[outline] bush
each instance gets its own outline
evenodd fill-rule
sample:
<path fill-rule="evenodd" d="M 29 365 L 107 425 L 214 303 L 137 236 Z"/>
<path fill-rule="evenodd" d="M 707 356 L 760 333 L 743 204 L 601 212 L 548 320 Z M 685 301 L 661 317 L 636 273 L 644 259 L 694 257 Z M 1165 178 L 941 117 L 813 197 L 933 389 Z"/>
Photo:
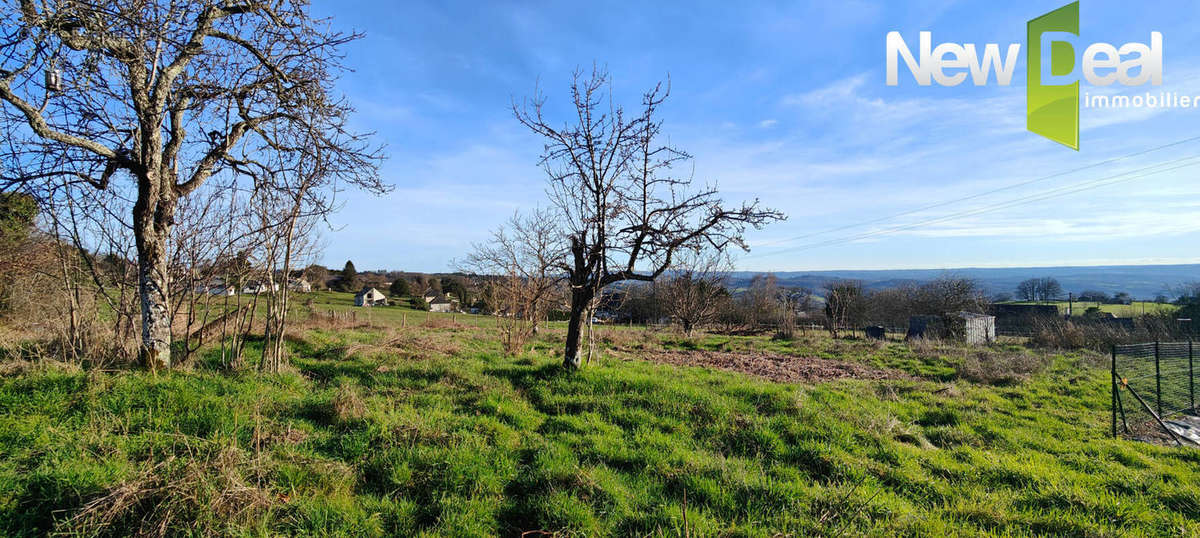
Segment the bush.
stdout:
<path fill-rule="evenodd" d="M 410 304 L 413 309 L 421 311 L 429 311 L 430 309 L 429 304 L 425 301 L 423 297 L 414 297 L 410 299 Z"/>

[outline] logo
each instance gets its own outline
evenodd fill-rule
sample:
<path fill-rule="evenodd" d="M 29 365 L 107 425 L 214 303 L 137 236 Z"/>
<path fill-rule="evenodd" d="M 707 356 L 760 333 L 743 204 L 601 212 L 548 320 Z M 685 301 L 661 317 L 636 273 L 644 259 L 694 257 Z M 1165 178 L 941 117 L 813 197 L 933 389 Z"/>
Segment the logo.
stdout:
<path fill-rule="evenodd" d="M 1118 83 L 1125 86 L 1161 85 L 1163 73 L 1163 49 L 1161 32 L 1151 32 L 1150 43 L 1128 43 L 1119 47 L 1106 43 L 1094 43 L 1082 49 L 1079 40 L 1079 1 L 1027 21 L 1026 68 L 1027 130 L 1079 151 L 1080 75 L 1089 85 L 1102 87 Z M 886 36 L 888 86 L 899 86 L 899 65 L 902 60 L 918 85 L 958 86 L 969 78 L 975 86 L 988 86 L 994 72 L 996 85 L 1009 86 L 1022 48 L 1020 44 L 1009 44 L 1002 56 L 1000 44 L 986 43 L 980 58 L 976 44 L 943 43 L 933 47 L 932 32 L 923 31 L 919 33 L 918 54 L 914 55 L 901 34 L 893 30 Z M 1148 94 L 1117 102 L 1178 106 L 1180 99 L 1164 95 L 1160 99 Z M 1089 107 L 1099 99 L 1088 99 Z"/>

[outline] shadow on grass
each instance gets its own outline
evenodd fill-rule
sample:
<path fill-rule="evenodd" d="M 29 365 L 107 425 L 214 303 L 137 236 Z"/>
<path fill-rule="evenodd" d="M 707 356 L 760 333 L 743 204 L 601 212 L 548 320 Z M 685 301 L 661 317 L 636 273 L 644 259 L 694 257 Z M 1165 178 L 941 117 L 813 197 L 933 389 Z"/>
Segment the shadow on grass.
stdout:
<path fill-rule="evenodd" d="M 79 485 L 68 480 L 42 475 L 34 475 L 24 485 L 24 489 L 19 493 L 13 491 L 11 510 L 0 511 L 0 528 L 5 536 L 48 536 L 53 529 L 57 518 L 61 518 L 65 514 L 77 513 L 84 499 L 100 493 L 99 489 L 91 491 L 81 491 Z"/>

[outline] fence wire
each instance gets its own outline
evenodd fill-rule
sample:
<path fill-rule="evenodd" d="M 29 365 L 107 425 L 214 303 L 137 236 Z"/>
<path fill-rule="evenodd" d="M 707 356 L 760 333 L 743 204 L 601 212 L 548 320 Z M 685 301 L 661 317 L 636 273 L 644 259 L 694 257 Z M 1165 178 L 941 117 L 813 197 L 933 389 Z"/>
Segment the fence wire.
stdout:
<path fill-rule="evenodd" d="M 1166 427 L 1172 417 L 1185 414 L 1196 415 L 1196 391 L 1195 346 L 1190 342 L 1157 342 L 1114 346 L 1112 352 L 1112 436 L 1123 434 L 1135 438 L 1174 439 L 1175 435 Z"/>

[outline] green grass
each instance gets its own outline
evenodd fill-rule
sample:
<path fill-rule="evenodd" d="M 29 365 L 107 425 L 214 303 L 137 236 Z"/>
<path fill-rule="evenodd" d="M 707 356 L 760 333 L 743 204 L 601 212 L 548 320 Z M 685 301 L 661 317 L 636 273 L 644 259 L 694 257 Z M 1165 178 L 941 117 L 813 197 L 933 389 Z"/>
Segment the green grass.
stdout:
<path fill-rule="evenodd" d="M 424 324 L 430 319 L 449 320 L 462 324 L 483 327 L 494 327 L 496 322 L 495 317 L 460 313 L 442 313 L 421 311 L 411 308 L 408 298 L 396 299 L 389 296 L 390 305 L 367 308 L 354 306 L 354 293 L 320 291 L 307 294 L 296 294 L 292 296 L 293 306 L 299 310 L 305 309 L 304 304 L 311 299 L 311 310 L 318 314 L 326 314 L 330 312 L 345 314 L 353 314 L 357 320 L 397 325 L 401 323 Z"/>
<path fill-rule="evenodd" d="M 290 341 L 295 372 L 267 376 L 196 369 L 156 375 L 144 372 L 99 373 L 50 364 L 15 366 L 0 381 L 0 536 L 34 536 L 50 533 L 123 536 L 165 525 L 171 535 L 300 536 L 513 536 L 536 528 L 571 536 L 682 536 L 685 507 L 690 536 L 859 535 L 1057 535 L 1061 536 L 1194 535 L 1200 533 L 1200 452 L 1108 438 L 1108 376 L 1091 355 L 1053 355 L 1049 368 L 1023 382 L 994 385 L 969 382 L 958 373 L 970 351 L 945 346 L 914 350 L 903 343 L 834 342 L 816 335 L 791 342 L 745 337 L 704 336 L 693 339 L 611 328 L 601 337 L 613 348 L 577 374 L 557 368 L 561 330 L 546 330 L 525 356 L 506 358 L 488 329 L 415 327 L 402 329 L 397 326 L 313 329 Z M 623 359 L 670 349 L 749 350 L 855 360 L 904 371 L 915 381 L 842 381 L 812 385 L 776 384 L 739 374 Z M 1012 346 L 995 353 L 1026 353 Z"/>
<path fill-rule="evenodd" d="M 1123 318 L 1134 317 L 1144 314 L 1171 313 L 1179 309 L 1177 305 L 1144 301 L 1135 301 L 1129 305 L 1113 304 L 1108 304 L 1093 302 L 1074 301 L 1073 304 L 1067 301 L 1055 301 L 1051 302 L 1015 302 L 1011 304 L 1055 304 L 1064 316 L 1068 311 L 1073 309 L 1072 316 L 1081 316 L 1091 307 L 1098 307 L 1103 312 L 1110 313 L 1117 317 Z"/>

